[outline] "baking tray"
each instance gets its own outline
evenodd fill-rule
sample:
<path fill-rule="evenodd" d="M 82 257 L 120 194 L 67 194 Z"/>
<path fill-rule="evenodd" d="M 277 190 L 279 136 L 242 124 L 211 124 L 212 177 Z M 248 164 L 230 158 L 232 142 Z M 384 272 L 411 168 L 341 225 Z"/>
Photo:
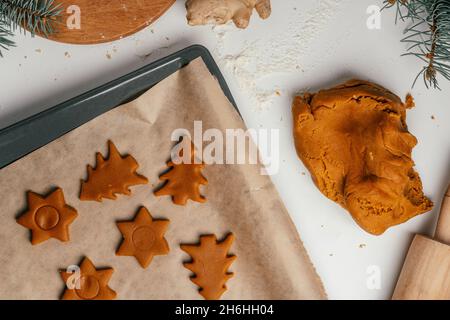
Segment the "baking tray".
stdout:
<path fill-rule="evenodd" d="M 0 130 L 0 169 L 58 138 L 100 115 L 118 106 L 134 99 L 159 82 L 183 67 L 196 58 L 201 57 L 211 73 L 218 81 L 225 95 L 239 113 L 238 109 L 231 93 L 218 67 L 210 53 L 206 48 L 200 45 L 193 45 L 152 63 L 117 79 L 96 88 L 60 104 Z"/>

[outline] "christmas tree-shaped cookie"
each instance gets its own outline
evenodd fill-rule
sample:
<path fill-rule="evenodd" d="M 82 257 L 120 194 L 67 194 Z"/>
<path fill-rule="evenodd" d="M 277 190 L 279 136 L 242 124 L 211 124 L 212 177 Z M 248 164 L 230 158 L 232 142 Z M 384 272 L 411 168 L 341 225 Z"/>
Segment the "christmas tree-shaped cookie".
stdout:
<path fill-rule="evenodd" d="M 189 199 L 202 203 L 206 201 L 206 198 L 200 194 L 200 185 L 206 185 L 207 181 L 201 172 L 205 165 L 200 160 L 200 163 L 195 163 L 195 147 L 189 139 L 185 138 L 179 143 L 184 146 L 178 154 L 179 156 L 177 163 L 171 160 L 167 164 L 170 170 L 160 176 L 160 180 L 165 181 L 165 184 L 154 193 L 157 196 L 171 195 L 173 203 L 180 205 L 185 205 Z M 183 154 L 187 146 L 191 147 L 187 147 L 190 157 L 184 157 Z"/>
<path fill-rule="evenodd" d="M 234 236 L 231 232 L 222 242 L 218 242 L 215 235 L 208 235 L 200 236 L 200 245 L 181 245 L 181 249 L 187 253 L 192 257 L 192 262 L 183 263 L 185 267 L 195 274 L 191 277 L 191 281 L 200 287 L 199 292 L 206 300 L 218 300 L 227 289 L 225 283 L 234 275 L 227 270 L 237 257 L 233 255 L 228 255 L 228 252 L 234 240 Z"/>
<path fill-rule="evenodd" d="M 109 156 L 107 160 L 99 153 L 96 154 L 96 165 L 95 169 L 88 165 L 88 177 L 86 181 L 82 181 L 80 196 L 80 200 L 91 200 L 101 202 L 103 198 L 115 200 L 117 194 L 122 194 L 129 195 L 131 192 L 129 188 L 130 186 L 149 183 L 147 178 L 136 173 L 139 165 L 135 159 L 130 155 L 122 156 L 117 149 L 113 142 L 108 141 L 109 151 Z"/>

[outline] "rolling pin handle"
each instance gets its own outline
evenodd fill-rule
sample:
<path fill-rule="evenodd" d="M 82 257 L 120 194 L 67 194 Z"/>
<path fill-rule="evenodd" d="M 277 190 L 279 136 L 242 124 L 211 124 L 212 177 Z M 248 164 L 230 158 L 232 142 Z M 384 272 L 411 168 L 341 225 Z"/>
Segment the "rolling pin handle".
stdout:
<path fill-rule="evenodd" d="M 442 202 L 439 216 L 434 239 L 443 243 L 450 245 L 450 184 L 447 189 Z"/>

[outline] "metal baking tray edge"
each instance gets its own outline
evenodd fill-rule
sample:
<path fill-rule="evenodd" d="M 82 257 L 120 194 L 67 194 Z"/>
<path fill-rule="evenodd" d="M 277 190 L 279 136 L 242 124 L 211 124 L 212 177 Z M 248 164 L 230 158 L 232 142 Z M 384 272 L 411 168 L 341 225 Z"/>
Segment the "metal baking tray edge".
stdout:
<path fill-rule="evenodd" d="M 158 60 L 130 73 L 39 113 L 0 130 L 0 169 L 73 130 L 100 115 L 122 104 L 132 100 L 156 84 L 183 67 L 196 58 L 201 57 L 211 73 L 218 81 L 225 95 L 239 113 L 238 109 L 226 82 L 211 54 L 206 48 L 200 45 L 193 45 Z"/>

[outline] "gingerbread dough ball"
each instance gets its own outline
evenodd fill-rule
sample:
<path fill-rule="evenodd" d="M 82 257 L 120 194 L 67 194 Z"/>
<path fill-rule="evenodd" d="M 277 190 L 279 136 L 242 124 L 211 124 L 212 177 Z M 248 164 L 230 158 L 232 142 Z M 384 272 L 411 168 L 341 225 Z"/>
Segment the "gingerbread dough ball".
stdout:
<path fill-rule="evenodd" d="M 402 223 L 415 216 L 430 210 L 434 204 L 423 195 L 421 181 L 418 174 L 414 169 L 414 163 L 411 157 L 411 152 L 418 140 L 408 132 L 406 124 L 406 109 L 413 107 L 414 103 L 411 96 L 407 96 L 406 103 L 385 88 L 369 82 L 353 80 L 342 85 L 313 94 L 305 94 L 294 99 L 292 110 L 294 123 L 293 127 L 295 144 L 298 155 L 308 169 L 315 183 L 322 193 L 348 210 L 359 225 L 370 234 L 380 235 L 389 227 Z"/>

